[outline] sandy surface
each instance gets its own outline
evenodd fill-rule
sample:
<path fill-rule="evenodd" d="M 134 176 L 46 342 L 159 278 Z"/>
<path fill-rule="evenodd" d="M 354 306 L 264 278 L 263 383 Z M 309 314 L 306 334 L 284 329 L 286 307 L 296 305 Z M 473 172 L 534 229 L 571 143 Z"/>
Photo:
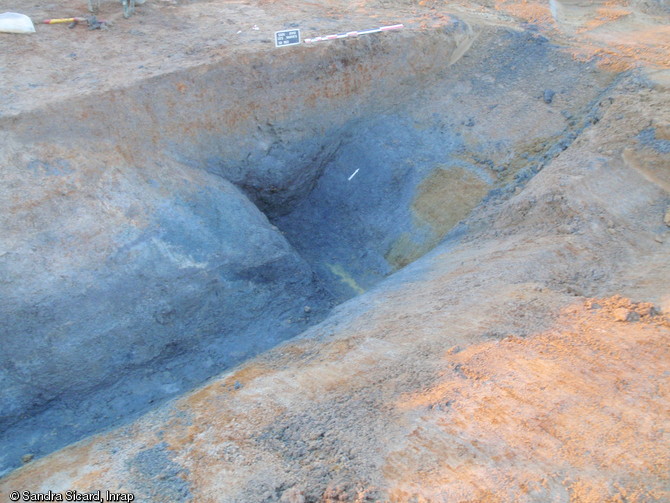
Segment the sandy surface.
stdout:
<path fill-rule="evenodd" d="M 534 24 L 580 58 L 601 57 L 604 64 L 621 70 L 641 65 L 658 81 L 670 85 L 670 28 L 665 10 L 622 0 L 601 2 L 554 2 L 555 19 L 549 5 L 542 2 L 519 2 L 504 0 L 472 2 L 402 1 L 361 0 L 354 2 L 335 0 L 290 2 L 284 1 L 212 1 L 150 0 L 138 7 L 135 15 L 126 21 L 117 2 L 103 1 L 98 17 L 112 24 L 109 30 L 88 30 L 83 23 L 72 30 L 63 25 L 39 25 L 43 19 L 88 15 L 85 0 L 67 3 L 5 0 L 3 10 L 27 14 L 36 24 L 37 34 L 23 36 L 0 34 L 4 51 L 0 55 L 0 87 L 3 91 L 0 113 L 11 115 L 70 97 L 127 85 L 141 79 L 211 62 L 231 53 L 274 51 L 274 31 L 299 27 L 303 38 L 402 23 L 411 31 L 446 24 L 451 13 L 471 22 L 517 26 L 520 22 Z"/>
<path fill-rule="evenodd" d="M 407 341 L 398 335 L 402 320 L 389 319 L 395 337 L 361 332 L 327 342 L 299 341 L 206 387 L 174 405 L 169 414 L 151 414 L 137 425 L 67 450 L 9 478 L 0 487 L 5 494 L 16 488 L 93 491 L 102 488 L 134 491 L 140 501 L 182 500 L 181 485 L 195 501 L 473 501 L 666 501 L 670 496 L 667 477 L 670 377 L 668 372 L 670 321 L 654 312 L 652 305 L 617 297 L 570 304 L 554 317 L 550 329 L 524 337 L 511 336 L 464 346 L 441 347 L 436 341 L 464 342 L 458 335 L 489 316 L 471 316 L 457 325 L 452 318 L 429 332 L 419 328 L 420 340 Z M 522 287 L 504 292 L 510 303 L 530 299 L 532 289 Z M 550 300 L 550 294 L 532 300 L 536 307 Z M 178 473 L 177 484 L 169 476 L 170 470 Z M 412 302 L 404 312 L 418 311 Z"/>
<path fill-rule="evenodd" d="M 273 51 L 272 32 L 297 23 L 306 36 L 401 22 L 413 30 L 444 22 L 452 12 L 472 22 L 516 26 L 529 21 L 580 59 L 599 55 L 610 69 L 627 69 L 641 65 L 657 86 L 643 90 L 627 82 L 615 90 L 605 116 L 509 201 L 476 210 L 469 220 L 475 232 L 453 252 L 437 250 L 405 269 L 383 286 L 339 307 L 333 316 L 301 337 L 260 356 L 129 425 L 89 439 L 25 466 L 0 481 L 2 502 L 12 490 L 59 491 L 130 491 L 141 501 L 312 502 L 661 502 L 670 500 L 670 355 L 668 350 L 670 299 L 670 238 L 667 227 L 669 154 L 643 139 L 652 127 L 658 141 L 670 123 L 670 98 L 666 89 L 670 36 L 667 14 L 646 4 L 609 2 L 597 5 L 555 5 L 555 20 L 548 5 L 531 2 L 494 1 L 477 3 L 397 2 L 182 2 L 150 0 L 128 21 L 114 2 L 104 3 L 100 16 L 115 22 L 109 31 L 88 31 L 84 27 L 38 26 L 37 36 L 0 35 L 4 47 L 0 59 L 3 115 L 13 115 L 76 96 L 215 60 L 224 52 Z M 82 14 L 85 5 L 6 1 L 2 7 L 39 18 Z"/>

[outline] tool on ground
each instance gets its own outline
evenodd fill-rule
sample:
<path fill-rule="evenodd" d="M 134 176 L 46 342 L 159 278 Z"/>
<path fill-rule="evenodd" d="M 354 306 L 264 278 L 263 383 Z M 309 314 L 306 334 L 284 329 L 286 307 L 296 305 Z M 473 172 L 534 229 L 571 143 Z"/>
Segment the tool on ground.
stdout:
<path fill-rule="evenodd" d="M 107 27 L 107 22 L 102 20 L 98 20 L 95 16 L 91 16 L 87 17 L 58 18 L 44 20 L 42 24 L 62 24 L 69 23 L 69 28 L 73 28 L 79 23 L 86 23 L 91 30 L 95 29 L 99 29 Z"/>
<path fill-rule="evenodd" d="M 404 28 L 404 24 L 397 24 L 377 28 L 359 31 L 355 31 L 312 38 L 308 38 L 304 39 L 304 43 L 314 43 L 314 42 L 330 40 L 352 37 L 393 30 L 396 30 Z"/>
<path fill-rule="evenodd" d="M 43 21 L 44 24 L 53 24 L 70 23 L 85 22 L 87 18 L 79 17 L 75 17 L 71 18 L 62 18 L 48 19 Z"/>

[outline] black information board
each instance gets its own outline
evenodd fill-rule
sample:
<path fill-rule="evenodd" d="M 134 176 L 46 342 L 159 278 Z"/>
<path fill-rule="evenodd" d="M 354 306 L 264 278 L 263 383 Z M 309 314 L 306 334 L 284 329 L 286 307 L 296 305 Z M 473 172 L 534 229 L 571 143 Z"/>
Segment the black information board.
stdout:
<path fill-rule="evenodd" d="M 300 29 L 293 29 L 280 31 L 275 32 L 275 46 L 278 47 L 283 46 L 300 44 Z"/>

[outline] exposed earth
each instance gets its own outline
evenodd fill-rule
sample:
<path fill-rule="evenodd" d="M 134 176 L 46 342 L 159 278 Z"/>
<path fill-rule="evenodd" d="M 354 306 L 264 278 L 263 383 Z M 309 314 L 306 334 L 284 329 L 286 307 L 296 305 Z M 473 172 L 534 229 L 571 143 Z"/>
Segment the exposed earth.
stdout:
<path fill-rule="evenodd" d="M 85 15 L 87 4 L 5 0 L 3 10 L 28 14 L 36 23 L 34 35 L 0 34 L 0 230 L 0 501 L 10 501 L 13 490 L 66 495 L 66 491 L 130 493 L 149 502 L 670 502 L 670 7 L 662 1 L 365 1 L 208 1 L 148 0 L 127 20 L 117 2 L 102 2 L 99 14 L 107 29 L 36 24 L 42 19 Z M 303 38 L 403 23 L 403 30 L 276 48 L 274 31 L 299 27 Z"/>

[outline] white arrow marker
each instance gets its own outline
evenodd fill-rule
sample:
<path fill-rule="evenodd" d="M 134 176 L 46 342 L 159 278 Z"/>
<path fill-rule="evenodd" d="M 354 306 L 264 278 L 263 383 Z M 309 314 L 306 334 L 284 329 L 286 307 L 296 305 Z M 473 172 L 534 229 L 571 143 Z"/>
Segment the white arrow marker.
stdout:
<path fill-rule="evenodd" d="M 349 182 L 357 173 L 358 173 L 360 168 L 358 169 L 357 169 L 352 173 L 348 179 Z"/>

